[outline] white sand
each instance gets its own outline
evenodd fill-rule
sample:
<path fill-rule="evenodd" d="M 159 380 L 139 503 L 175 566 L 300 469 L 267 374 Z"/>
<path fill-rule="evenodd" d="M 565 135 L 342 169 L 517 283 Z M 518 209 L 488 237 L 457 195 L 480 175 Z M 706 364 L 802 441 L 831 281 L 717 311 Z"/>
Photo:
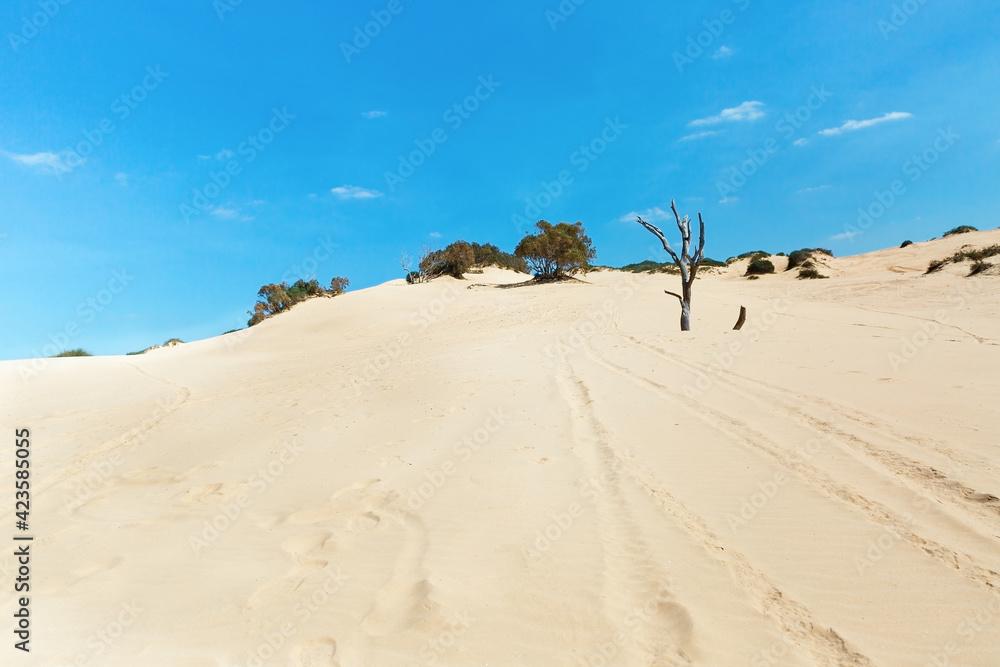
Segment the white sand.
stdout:
<path fill-rule="evenodd" d="M 1000 665 L 1000 415 L 1000 299 L 997 276 L 962 277 L 968 265 L 923 277 L 927 263 L 969 243 L 978 247 L 1000 242 L 995 230 L 827 262 L 830 281 L 797 281 L 790 272 L 750 282 L 739 276 L 746 261 L 697 282 L 691 333 L 679 333 L 675 276 L 596 272 L 583 283 L 501 289 L 473 284 L 511 282 L 513 275 L 499 270 L 415 286 L 394 282 L 331 299 L 312 300 L 245 332 L 130 357 L 57 359 L 28 381 L 18 376 L 24 362 L 0 363 L 5 426 L 32 428 L 33 467 L 32 654 L 1 648 L 3 665 L 376 665 Z M 2 631 L 13 644 L 13 548 L 3 548 Z M 0 451 L 6 525 L 13 526 L 12 446 Z M 741 303 L 750 310 L 744 331 L 731 332 Z"/>

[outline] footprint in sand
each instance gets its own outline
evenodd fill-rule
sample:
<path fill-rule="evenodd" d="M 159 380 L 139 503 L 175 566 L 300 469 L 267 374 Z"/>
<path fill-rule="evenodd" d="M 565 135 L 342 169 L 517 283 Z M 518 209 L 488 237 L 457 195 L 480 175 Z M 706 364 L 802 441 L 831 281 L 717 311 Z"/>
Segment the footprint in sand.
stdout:
<path fill-rule="evenodd" d="M 296 646 L 291 653 L 291 664 L 295 667 L 339 667 L 339 662 L 335 660 L 337 645 L 333 639 L 328 637 L 320 637 Z"/>

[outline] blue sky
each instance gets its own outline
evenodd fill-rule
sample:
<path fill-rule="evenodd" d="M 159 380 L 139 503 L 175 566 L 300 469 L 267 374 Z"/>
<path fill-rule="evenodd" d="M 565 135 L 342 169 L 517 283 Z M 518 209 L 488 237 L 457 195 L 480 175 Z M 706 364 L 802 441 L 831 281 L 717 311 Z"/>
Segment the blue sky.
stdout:
<path fill-rule="evenodd" d="M 675 231 L 662 214 L 674 197 L 683 213 L 703 212 L 708 228 L 707 255 L 721 259 L 748 250 L 784 251 L 821 245 L 841 256 L 931 238 L 960 223 L 990 228 L 998 225 L 1000 14 L 989 2 L 792 2 L 745 0 L 684 3 L 536 1 L 427 3 L 401 0 L 349 3 L 210 0 L 97 5 L 79 0 L 2 3 L 0 14 L 0 275 L 3 287 L 0 359 L 36 357 L 71 324 L 65 345 L 101 354 L 121 354 L 177 337 L 190 341 L 244 326 L 259 286 L 286 278 L 348 276 L 356 289 L 402 276 L 397 257 L 461 238 L 511 250 L 533 220 L 583 222 L 598 248 L 598 263 L 613 266 L 661 256 L 650 235 L 632 221 L 637 211 Z"/>

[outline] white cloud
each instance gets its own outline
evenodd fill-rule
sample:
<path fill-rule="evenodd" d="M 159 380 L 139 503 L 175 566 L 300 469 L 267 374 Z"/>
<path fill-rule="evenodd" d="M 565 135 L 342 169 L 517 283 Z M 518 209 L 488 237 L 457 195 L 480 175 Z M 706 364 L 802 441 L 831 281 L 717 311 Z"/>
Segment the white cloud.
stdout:
<path fill-rule="evenodd" d="M 128 187 L 128 175 L 123 172 L 119 172 L 114 175 L 115 180 L 124 187 Z"/>
<path fill-rule="evenodd" d="M 211 214 L 222 219 L 230 220 L 238 217 L 239 213 L 238 210 L 219 207 L 212 210 Z"/>
<path fill-rule="evenodd" d="M 705 131 L 696 133 L 682 137 L 679 141 L 687 141 L 696 140 L 720 134 L 723 131 L 713 130 L 711 131 Z"/>
<path fill-rule="evenodd" d="M 211 155 L 198 155 L 197 158 L 201 161 L 206 161 L 211 159 Z"/>
<path fill-rule="evenodd" d="M 385 111 L 373 110 L 372 111 L 368 111 L 361 114 L 366 118 L 371 119 L 385 117 L 389 114 Z"/>
<path fill-rule="evenodd" d="M 739 197 L 726 197 L 722 198 L 718 203 L 724 205 L 728 205 L 735 204 L 739 202 Z"/>
<path fill-rule="evenodd" d="M 430 232 L 429 235 L 432 238 L 440 238 L 443 236 L 438 232 Z"/>
<path fill-rule="evenodd" d="M 641 217 L 648 222 L 655 222 L 665 220 L 672 219 L 672 214 L 659 207 L 654 207 L 641 212 L 633 211 L 619 218 L 619 222 L 635 222 L 637 217 Z"/>
<path fill-rule="evenodd" d="M 854 231 L 849 231 L 829 237 L 829 240 L 846 240 L 851 241 L 857 236 L 858 236 L 864 233 L 856 230 Z"/>
<path fill-rule="evenodd" d="M 372 199 L 382 197 L 383 193 L 376 190 L 372 190 L 361 187 L 345 185 L 337 187 L 331 189 L 331 192 L 342 199 Z"/>
<path fill-rule="evenodd" d="M 266 202 L 263 200 L 258 200 L 260 199 L 256 200 L 249 201 L 249 205 L 257 206 L 264 205 Z"/>
<path fill-rule="evenodd" d="M 722 45 L 711 57 L 715 60 L 721 60 L 729 57 L 733 55 L 734 51 L 728 47 Z"/>
<path fill-rule="evenodd" d="M 718 115 L 692 121 L 688 124 L 693 127 L 700 126 L 713 125 L 725 122 L 753 121 L 765 116 L 765 113 L 761 110 L 763 103 L 759 101 L 747 101 L 736 107 L 722 110 Z"/>
<path fill-rule="evenodd" d="M 853 120 L 849 120 L 839 127 L 821 130 L 818 134 L 826 136 L 834 136 L 847 132 L 861 130 L 878 124 L 911 118 L 912 114 L 905 112 L 890 112 L 881 117 L 873 119 L 859 121 Z"/>
<path fill-rule="evenodd" d="M 793 142 L 793 146 L 797 146 L 799 147 L 807 145 L 808 141 L 808 140 L 804 138 L 800 138 Z"/>
<path fill-rule="evenodd" d="M 228 159 L 234 157 L 235 153 L 228 149 L 223 149 L 215 156 L 217 160 Z"/>
<path fill-rule="evenodd" d="M 795 194 L 801 194 L 815 192 L 825 190 L 830 188 L 832 186 L 826 185 L 821 186 L 805 188 L 800 190 Z"/>
<path fill-rule="evenodd" d="M 54 175 L 58 175 L 69 172 L 76 166 L 82 165 L 87 159 L 69 151 L 63 151 L 58 154 L 50 152 L 41 152 L 33 154 L 17 154 L 4 151 L 0 151 L 6 157 L 22 165 L 33 168 L 42 173 Z M 70 162 L 71 158 L 79 162 L 73 166 Z"/>

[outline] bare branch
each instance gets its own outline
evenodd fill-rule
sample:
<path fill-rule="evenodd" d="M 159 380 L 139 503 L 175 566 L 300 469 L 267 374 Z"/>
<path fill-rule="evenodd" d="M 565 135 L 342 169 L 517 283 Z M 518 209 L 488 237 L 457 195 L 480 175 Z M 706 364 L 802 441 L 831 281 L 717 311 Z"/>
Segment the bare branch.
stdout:
<path fill-rule="evenodd" d="M 656 236 L 661 242 L 665 250 L 671 257 L 676 264 L 680 265 L 680 259 L 671 247 L 662 231 L 657 226 L 643 220 L 640 215 L 638 218 L 638 223 Z"/>
<path fill-rule="evenodd" d="M 684 300 L 682 296 L 664 289 L 665 293 L 669 295 L 673 296 L 677 298 L 681 301 L 682 305 L 684 302 Z"/>

